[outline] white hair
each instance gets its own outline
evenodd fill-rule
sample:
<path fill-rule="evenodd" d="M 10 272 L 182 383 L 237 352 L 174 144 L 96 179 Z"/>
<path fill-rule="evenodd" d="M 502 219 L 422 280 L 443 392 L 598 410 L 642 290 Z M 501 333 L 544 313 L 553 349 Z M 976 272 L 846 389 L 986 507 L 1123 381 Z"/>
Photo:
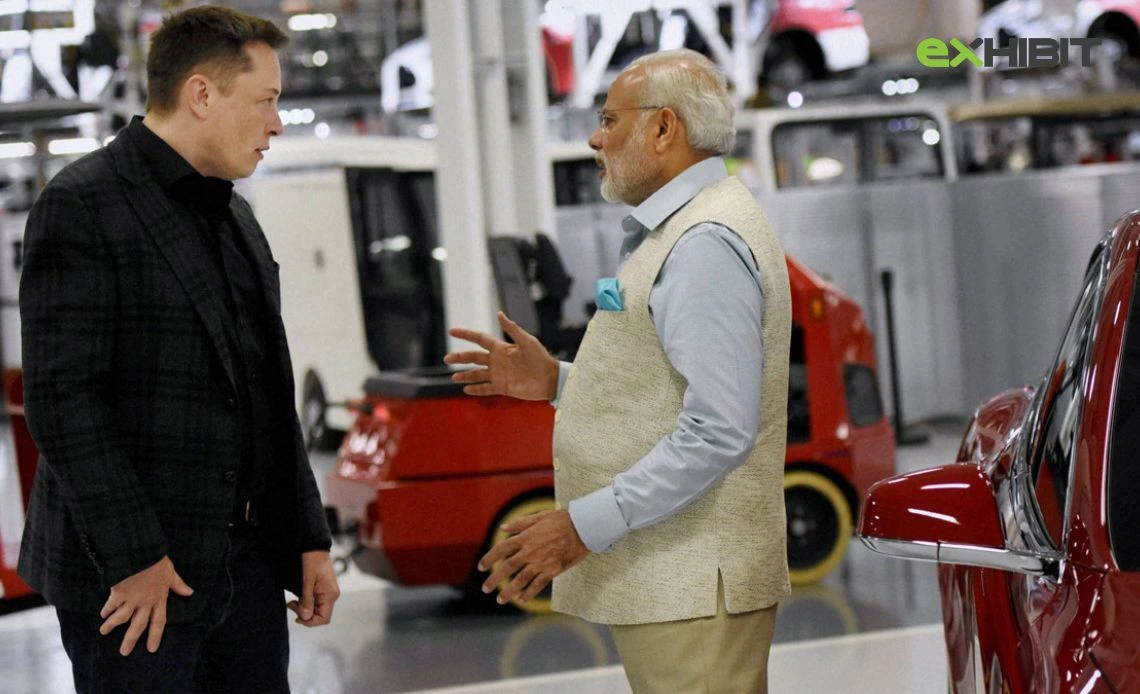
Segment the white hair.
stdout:
<path fill-rule="evenodd" d="M 640 105 L 667 107 L 673 110 L 686 128 L 689 144 L 694 150 L 724 155 L 731 154 L 735 138 L 734 110 L 728 90 L 726 77 L 712 61 L 698 52 L 687 49 L 677 49 L 649 54 L 634 61 L 627 69 L 641 67 L 646 75 L 645 85 L 640 94 Z"/>

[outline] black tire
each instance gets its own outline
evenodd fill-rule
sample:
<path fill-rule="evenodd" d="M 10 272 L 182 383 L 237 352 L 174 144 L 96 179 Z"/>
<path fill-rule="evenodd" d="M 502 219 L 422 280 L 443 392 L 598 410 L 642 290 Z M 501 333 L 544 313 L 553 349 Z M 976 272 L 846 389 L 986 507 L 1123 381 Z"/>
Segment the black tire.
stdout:
<path fill-rule="evenodd" d="M 785 502 L 787 515 L 787 547 L 790 578 L 793 585 L 808 585 L 816 583 L 837 566 L 843 558 L 853 533 L 851 508 L 842 489 L 829 478 L 815 471 L 790 469 L 784 475 Z"/>
<path fill-rule="evenodd" d="M 1109 12 L 1097 19 L 1090 28 L 1088 34 L 1090 38 L 1100 39 L 1106 43 L 1114 44 L 1118 52 L 1118 59 L 1123 63 L 1135 63 L 1140 57 L 1140 30 L 1130 18 L 1118 12 Z"/>
<path fill-rule="evenodd" d="M 791 50 L 785 49 L 777 53 L 766 63 L 762 81 L 768 86 L 790 91 L 799 87 L 812 79 L 813 73 L 811 66 L 805 58 Z"/>
<path fill-rule="evenodd" d="M 1099 38 L 1106 44 L 1112 44 L 1115 48 L 1116 61 L 1121 62 L 1136 58 L 1136 51 L 1127 38 L 1111 31 L 1102 30 L 1090 35 L 1090 38 Z"/>

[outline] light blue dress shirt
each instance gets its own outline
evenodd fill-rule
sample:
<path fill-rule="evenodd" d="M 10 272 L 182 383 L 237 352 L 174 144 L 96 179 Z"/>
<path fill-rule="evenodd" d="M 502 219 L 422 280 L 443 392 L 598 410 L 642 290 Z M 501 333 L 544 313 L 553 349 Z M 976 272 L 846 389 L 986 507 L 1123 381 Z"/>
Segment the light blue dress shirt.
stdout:
<path fill-rule="evenodd" d="M 603 552 L 628 533 L 654 524 L 673 516 L 749 458 L 759 429 L 763 356 L 763 302 L 761 276 L 747 243 L 737 234 L 720 224 L 700 223 L 684 234 L 667 257 L 650 293 L 650 312 L 660 341 L 673 367 L 688 382 L 676 428 L 626 471 L 617 475 L 612 484 L 569 503 L 568 511 L 579 535 L 590 551 Z M 705 188 L 727 177 L 724 160 L 716 156 L 693 165 L 653 194 L 623 220 L 622 265 L 652 231 Z M 571 364 L 562 362 L 555 405 L 562 392 Z"/>

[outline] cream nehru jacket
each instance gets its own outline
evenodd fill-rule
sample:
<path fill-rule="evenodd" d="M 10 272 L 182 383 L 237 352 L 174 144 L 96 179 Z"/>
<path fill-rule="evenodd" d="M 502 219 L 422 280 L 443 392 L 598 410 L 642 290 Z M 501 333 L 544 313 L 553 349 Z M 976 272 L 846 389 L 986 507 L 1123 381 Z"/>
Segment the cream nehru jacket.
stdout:
<path fill-rule="evenodd" d="M 722 575 L 727 612 L 739 613 L 768 608 L 790 592 L 786 554 L 786 524 L 782 483 L 786 438 L 788 364 L 791 321 L 790 291 L 784 253 L 756 202 L 738 178 L 730 177 L 707 187 L 648 235 L 619 272 L 624 311 L 598 311 L 591 321 L 561 395 L 553 438 L 556 496 L 561 506 L 611 483 L 676 428 L 686 384 L 661 347 L 649 310 L 649 294 L 664 262 L 682 234 L 703 221 L 721 224 L 738 234 L 749 246 L 762 276 L 764 353 L 759 438 L 748 460 L 675 516 L 624 536 L 607 552 L 594 554 L 554 580 L 553 609 L 601 624 L 642 624 L 716 615 L 717 575 Z"/>

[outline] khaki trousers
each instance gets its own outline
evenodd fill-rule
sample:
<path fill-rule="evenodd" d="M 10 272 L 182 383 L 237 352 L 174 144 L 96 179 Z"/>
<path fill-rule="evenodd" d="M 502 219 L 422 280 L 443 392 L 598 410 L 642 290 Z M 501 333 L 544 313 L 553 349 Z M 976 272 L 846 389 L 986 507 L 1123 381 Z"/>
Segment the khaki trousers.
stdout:
<path fill-rule="evenodd" d="M 669 622 L 634 625 L 612 625 L 611 630 L 633 694 L 766 694 L 768 658 L 774 632 L 777 606 L 741 614 L 727 614 L 725 607 L 722 584 L 718 579 L 717 616 Z"/>

